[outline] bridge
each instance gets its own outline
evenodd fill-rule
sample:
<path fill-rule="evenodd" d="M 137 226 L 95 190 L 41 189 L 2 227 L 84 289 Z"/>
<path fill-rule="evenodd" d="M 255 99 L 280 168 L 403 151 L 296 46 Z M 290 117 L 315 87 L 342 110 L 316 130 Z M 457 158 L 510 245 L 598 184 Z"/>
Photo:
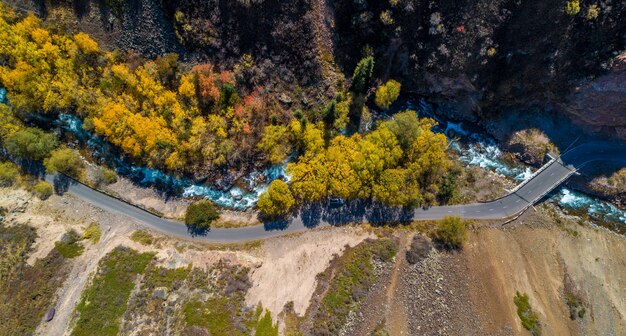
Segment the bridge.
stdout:
<path fill-rule="evenodd" d="M 550 161 L 531 178 L 518 186 L 506 196 L 489 202 L 446 206 L 437 206 L 424 209 L 405 209 L 374 207 L 363 202 L 357 202 L 335 209 L 328 209 L 315 204 L 305 206 L 298 215 L 285 220 L 254 226 L 238 228 L 214 228 L 205 232 L 190 231 L 183 223 L 162 218 L 137 207 L 73 181 L 68 184 L 65 188 L 68 193 L 91 203 L 100 208 L 128 216 L 151 228 L 169 235 L 197 241 L 212 242 L 237 242 L 263 239 L 301 231 L 314 227 L 352 223 L 368 222 L 372 223 L 392 221 L 408 222 L 414 220 L 438 220 L 448 216 L 458 216 L 468 219 L 489 219 L 496 220 L 514 217 L 540 201 L 577 171 L 589 163 L 596 161 L 610 161 L 626 166 L 626 146 L 607 142 L 591 142 L 575 147 Z M 46 181 L 53 182 L 58 181 L 58 176 L 46 175 Z"/>

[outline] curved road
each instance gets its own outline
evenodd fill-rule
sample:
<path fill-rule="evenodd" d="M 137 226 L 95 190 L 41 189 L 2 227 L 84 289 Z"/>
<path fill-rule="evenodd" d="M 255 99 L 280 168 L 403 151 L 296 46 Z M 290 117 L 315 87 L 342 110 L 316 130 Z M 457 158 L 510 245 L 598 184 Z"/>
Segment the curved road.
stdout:
<path fill-rule="evenodd" d="M 182 223 L 161 218 L 134 206 L 123 202 L 75 182 L 71 182 L 62 189 L 103 209 L 126 215 L 154 229 L 170 235 L 192 240 L 208 242 L 240 242 L 267 238 L 305 230 L 312 227 L 350 223 L 423 220 L 436 220 L 453 215 L 471 219 L 503 219 L 517 215 L 540 200 L 587 163 L 595 161 L 611 161 L 626 165 L 626 146 L 607 142 L 590 142 L 576 147 L 562 154 L 560 158 L 551 161 L 543 167 L 530 179 L 520 185 L 508 195 L 499 199 L 484 203 L 433 207 L 426 209 L 404 210 L 384 208 L 368 207 L 358 202 L 334 209 L 323 208 L 316 205 L 309 206 L 296 216 L 284 221 L 242 228 L 219 229 L 215 228 L 207 232 L 192 232 Z M 51 182 L 55 181 L 55 176 L 48 175 L 45 179 Z"/>

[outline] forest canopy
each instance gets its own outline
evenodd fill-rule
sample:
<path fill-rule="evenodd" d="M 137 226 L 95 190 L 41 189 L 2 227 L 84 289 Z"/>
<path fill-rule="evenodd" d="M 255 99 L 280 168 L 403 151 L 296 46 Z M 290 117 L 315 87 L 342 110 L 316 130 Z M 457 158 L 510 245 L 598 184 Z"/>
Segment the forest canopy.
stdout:
<path fill-rule="evenodd" d="M 434 119 L 418 119 L 415 110 L 398 113 L 390 120 L 379 122 L 375 131 L 343 135 L 353 116 L 370 115 L 365 105 L 372 80 L 373 57 L 364 57 L 354 71 L 353 83 L 325 105 L 311 110 L 290 112 L 266 99 L 264 89 L 250 84 L 246 79 L 245 64 L 236 65 L 233 71 L 221 70 L 211 64 L 187 65 L 178 61 L 178 55 L 170 54 L 151 60 L 105 51 L 85 33 L 69 36 L 57 34 L 43 27 L 41 21 L 32 15 L 20 18 L 0 4 L 0 32 L 4 37 L 0 42 L 0 83 L 7 88 L 10 107 L 3 106 L 0 110 L 2 141 L 18 156 L 43 159 L 57 146 L 56 141 L 38 130 L 24 128 L 21 120 L 33 113 L 47 114 L 53 117 L 60 113 L 74 113 L 84 120 L 84 128 L 103 136 L 137 162 L 173 172 L 201 176 L 221 167 L 235 168 L 260 162 L 275 163 L 283 162 L 291 152 L 298 154 L 296 162 L 290 163 L 287 170 L 291 178 L 288 188 L 296 202 L 315 202 L 330 197 L 346 199 L 374 199 L 393 206 L 431 204 L 437 200 L 440 187 L 451 165 L 447 153 L 448 143 L 444 135 L 433 133 Z M 396 99 L 400 90 L 400 82 L 388 81 L 376 93 L 376 103 L 386 108 Z M 62 148 L 46 161 L 51 168 L 59 154 L 74 154 Z M 33 137 L 46 140 L 45 146 L 27 140 Z"/>
<path fill-rule="evenodd" d="M 56 34 L 43 27 L 41 21 L 33 15 L 20 18 L 3 5 L 0 5 L 0 33 L 4 37 L 0 42 L 0 83 L 7 88 L 14 115 L 22 117 L 34 112 L 55 115 L 61 113 L 74 113 L 84 119 L 86 128 L 103 136 L 139 163 L 176 172 L 189 173 L 226 165 L 237 166 L 259 153 L 256 145 L 275 110 L 267 107 L 260 93 L 261 88 L 250 87 L 241 73 L 219 70 L 210 64 L 199 64 L 187 70 L 180 69 L 176 54 L 146 61 L 116 52 L 105 52 L 84 32 L 71 36 Z"/>

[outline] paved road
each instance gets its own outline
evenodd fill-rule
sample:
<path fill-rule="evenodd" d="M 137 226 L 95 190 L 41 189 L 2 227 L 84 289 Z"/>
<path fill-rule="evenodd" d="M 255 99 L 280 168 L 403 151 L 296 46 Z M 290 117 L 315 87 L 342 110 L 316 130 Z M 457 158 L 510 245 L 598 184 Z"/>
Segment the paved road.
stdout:
<path fill-rule="evenodd" d="M 426 209 L 404 210 L 371 207 L 358 202 L 334 209 L 328 209 L 315 205 L 311 205 L 301 211 L 297 216 L 283 222 L 268 223 L 252 227 L 225 229 L 212 229 L 207 232 L 190 232 L 184 224 L 158 217 L 136 207 L 96 191 L 81 184 L 69 181 L 63 188 L 67 192 L 106 210 L 126 215 L 150 227 L 169 235 L 193 240 L 209 242 L 237 242 L 268 238 L 320 226 L 345 224 L 346 223 L 423 220 L 434 220 L 453 215 L 474 219 L 502 219 L 515 216 L 539 201 L 579 169 L 591 161 L 611 161 L 626 165 L 626 146 L 605 142 L 591 142 L 576 147 L 566 152 L 557 160 L 552 161 L 542 168 L 540 172 L 518 187 L 515 191 L 504 197 L 490 202 L 463 205 L 437 206 Z M 51 183 L 55 178 L 58 186 L 58 176 L 47 175 L 46 179 Z"/>

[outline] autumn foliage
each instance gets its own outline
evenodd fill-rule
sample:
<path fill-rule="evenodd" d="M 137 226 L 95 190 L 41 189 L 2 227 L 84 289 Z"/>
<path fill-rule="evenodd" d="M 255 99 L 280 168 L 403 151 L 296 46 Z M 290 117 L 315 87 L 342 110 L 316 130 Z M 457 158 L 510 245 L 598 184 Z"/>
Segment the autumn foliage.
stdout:
<path fill-rule="evenodd" d="M 431 129 L 436 125 L 433 119 L 418 119 L 415 112 L 409 110 L 395 115 L 393 120 L 382 122 L 377 129 L 364 136 L 357 134 L 348 137 L 341 135 L 333 138 L 328 147 L 324 147 L 323 134 L 310 124 L 304 130 L 300 130 L 306 150 L 297 162 L 288 165 L 292 189 L 295 197 L 303 201 L 318 201 L 328 197 L 337 197 L 345 199 L 373 198 L 390 205 L 417 205 L 434 202 L 444 176 L 451 166 L 447 153 L 448 142 L 444 135 L 434 133 Z"/>
<path fill-rule="evenodd" d="M 264 127 L 268 124 L 270 112 L 255 87 L 238 86 L 234 72 L 220 71 L 210 64 L 200 64 L 185 72 L 179 69 L 176 55 L 167 55 L 152 61 L 141 61 L 116 52 L 105 52 L 85 33 L 68 36 L 53 33 L 44 28 L 39 19 L 32 15 L 20 18 L 0 4 L 0 55 L 4 60 L 0 68 L 0 83 L 6 87 L 15 115 L 39 111 L 46 114 L 75 113 L 84 118 L 86 127 L 103 136 L 138 162 L 154 167 L 185 173 L 202 173 L 225 165 L 240 166 L 259 151 L 256 144 L 262 136 Z M 15 132 L 11 127 L 4 125 L 2 133 Z M 2 120 L 12 118 L 3 110 Z"/>

